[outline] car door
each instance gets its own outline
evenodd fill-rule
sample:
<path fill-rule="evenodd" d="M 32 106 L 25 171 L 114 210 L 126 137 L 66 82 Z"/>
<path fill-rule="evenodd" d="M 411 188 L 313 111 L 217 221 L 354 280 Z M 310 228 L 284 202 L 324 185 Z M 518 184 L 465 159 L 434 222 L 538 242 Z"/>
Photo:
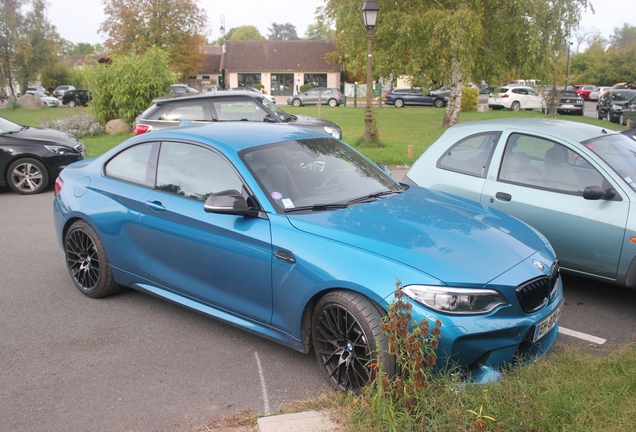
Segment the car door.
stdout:
<path fill-rule="evenodd" d="M 624 122 L 626 125 L 629 119 L 630 123 L 631 121 L 630 127 L 636 127 L 636 96 L 628 102 L 624 105 L 622 111 Z"/>
<path fill-rule="evenodd" d="M 500 140 L 481 195 L 481 202 L 516 217 L 533 226 L 546 236 L 554 248 L 562 266 L 573 271 L 599 275 L 614 280 L 617 273 L 629 207 L 629 201 L 626 196 L 621 194 L 621 188 L 605 175 L 600 167 L 585 155 L 576 151 L 568 144 L 536 136 L 505 131 Z M 588 186 L 599 186 L 605 189 L 612 187 L 618 192 L 614 200 L 585 200 L 581 192 Z"/>
<path fill-rule="evenodd" d="M 269 220 L 261 218 L 209 213 L 204 211 L 204 202 L 209 194 L 231 189 L 243 190 L 243 182 L 230 163 L 218 153 L 206 147 L 190 143 L 172 142 L 162 142 L 157 165 L 156 187 L 143 198 L 144 209 L 139 219 L 145 247 L 144 256 L 148 257 L 154 282 L 191 299 L 264 323 L 270 323 L 272 306 L 271 268 L 272 252 Z"/>
<path fill-rule="evenodd" d="M 541 109 L 542 107 L 542 99 L 541 95 L 540 95 L 532 89 L 527 89 L 527 108 L 537 109 Z"/>
<path fill-rule="evenodd" d="M 311 89 L 304 93 L 302 98 L 303 102 L 303 104 L 316 104 L 318 101 L 318 89 Z"/>

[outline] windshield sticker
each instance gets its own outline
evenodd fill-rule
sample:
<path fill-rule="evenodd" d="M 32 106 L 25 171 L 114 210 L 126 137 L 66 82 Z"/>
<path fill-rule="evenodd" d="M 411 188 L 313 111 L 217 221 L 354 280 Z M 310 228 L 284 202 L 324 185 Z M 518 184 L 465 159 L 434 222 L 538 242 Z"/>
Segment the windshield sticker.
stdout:
<path fill-rule="evenodd" d="M 279 192 L 277 191 L 275 191 L 271 193 L 271 197 L 275 200 L 280 200 L 282 198 L 282 194 Z"/>
<path fill-rule="evenodd" d="M 283 199 L 282 198 L 282 203 L 285 209 L 288 209 L 295 208 L 295 207 L 291 199 L 287 198 Z"/>

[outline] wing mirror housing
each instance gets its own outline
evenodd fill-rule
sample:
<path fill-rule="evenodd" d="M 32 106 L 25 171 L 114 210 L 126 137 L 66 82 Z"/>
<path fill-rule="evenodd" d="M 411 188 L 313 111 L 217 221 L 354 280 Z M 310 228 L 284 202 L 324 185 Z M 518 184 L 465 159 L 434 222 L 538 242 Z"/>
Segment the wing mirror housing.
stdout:
<path fill-rule="evenodd" d="M 258 209 L 251 207 L 249 207 L 246 200 L 240 192 L 236 190 L 227 190 L 212 194 L 208 197 L 204 205 L 204 210 L 209 213 L 226 214 L 238 215 L 254 217 L 258 217 L 260 213 Z"/>
<path fill-rule="evenodd" d="M 613 199 L 616 195 L 615 189 L 610 188 L 605 190 L 600 187 L 596 186 L 589 186 L 584 189 L 583 198 L 587 200 L 609 200 Z"/>

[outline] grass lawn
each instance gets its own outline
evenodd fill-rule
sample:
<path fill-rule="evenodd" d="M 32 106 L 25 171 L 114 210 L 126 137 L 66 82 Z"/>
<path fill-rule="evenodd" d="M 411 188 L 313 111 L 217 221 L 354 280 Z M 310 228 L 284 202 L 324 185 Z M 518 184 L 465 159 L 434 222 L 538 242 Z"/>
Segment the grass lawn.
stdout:
<path fill-rule="evenodd" d="M 378 147 L 361 144 L 364 131 L 364 107 L 321 107 L 322 118 L 336 122 L 343 129 L 343 140 L 353 146 L 374 161 L 382 161 L 391 166 L 410 166 L 445 130 L 442 125 L 445 110 L 428 107 L 411 107 L 400 109 L 386 107 L 374 109 L 379 135 L 383 146 Z M 79 107 L 72 108 L 58 107 L 35 110 L 7 109 L 0 110 L 0 116 L 20 124 L 37 127 L 44 121 L 89 112 L 89 108 Z M 524 118 L 547 117 L 537 111 L 523 111 L 515 112 L 502 110 L 483 113 L 471 112 L 460 113 L 459 122 L 473 121 L 500 118 Z M 121 134 L 112 136 L 105 135 L 81 138 L 87 149 L 89 157 L 97 156 L 133 135 L 131 134 Z M 613 129 L 622 129 L 620 125 L 582 116 L 556 116 L 559 118 L 599 125 Z M 282 106 L 283 110 L 293 114 L 318 117 L 318 107 L 300 107 Z M 413 145 L 413 158 L 408 158 L 408 148 Z"/>

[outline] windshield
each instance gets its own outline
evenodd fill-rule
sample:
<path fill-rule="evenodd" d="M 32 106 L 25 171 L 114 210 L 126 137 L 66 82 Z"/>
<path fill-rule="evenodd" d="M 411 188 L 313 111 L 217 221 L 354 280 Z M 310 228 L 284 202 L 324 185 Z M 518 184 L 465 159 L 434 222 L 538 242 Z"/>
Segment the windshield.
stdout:
<path fill-rule="evenodd" d="M 10 133 L 15 132 L 21 131 L 23 127 L 10 121 L 0 117 L 0 134 Z"/>
<path fill-rule="evenodd" d="M 271 102 L 268 99 L 264 98 L 261 101 L 264 106 L 273 112 L 276 117 L 281 121 L 286 123 L 290 122 L 294 119 L 293 116 L 287 113 Z"/>
<path fill-rule="evenodd" d="M 611 96 L 610 96 L 613 101 L 627 101 L 629 100 L 636 95 L 636 90 L 623 90 L 619 91 L 615 91 L 611 92 Z"/>
<path fill-rule="evenodd" d="M 317 138 L 287 142 L 247 149 L 240 153 L 241 158 L 258 182 L 272 204 L 279 212 L 294 211 L 307 207 L 309 211 L 320 211 L 352 205 L 352 201 L 364 202 L 402 191 L 401 185 L 383 172 L 380 168 L 350 147 L 335 139 L 329 138 Z"/>
<path fill-rule="evenodd" d="M 620 133 L 616 134 L 604 135 L 600 137 L 586 141 L 582 143 L 600 157 L 604 161 L 636 192 L 636 141 L 632 140 L 625 135 Z"/>

